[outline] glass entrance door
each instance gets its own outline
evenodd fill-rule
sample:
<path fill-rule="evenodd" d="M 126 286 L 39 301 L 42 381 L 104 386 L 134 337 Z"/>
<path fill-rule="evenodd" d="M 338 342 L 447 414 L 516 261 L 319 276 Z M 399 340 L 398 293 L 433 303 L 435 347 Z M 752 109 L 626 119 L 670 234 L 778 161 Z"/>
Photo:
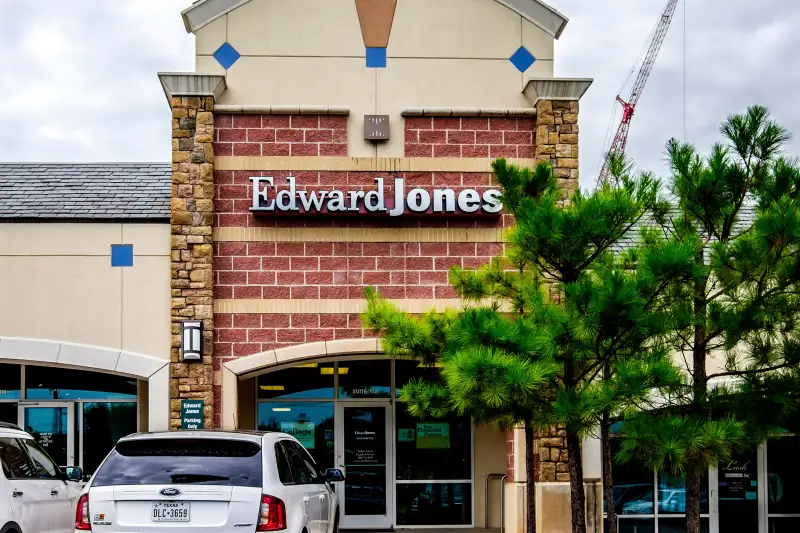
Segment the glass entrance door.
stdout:
<path fill-rule="evenodd" d="M 19 419 L 24 430 L 31 434 L 38 443 L 56 463 L 60 467 L 71 466 L 75 465 L 75 436 L 73 403 L 45 403 L 33 404 L 27 403 L 19 405 Z"/>
<path fill-rule="evenodd" d="M 723 533 L 759 533 L 758 470 L 757 452 L 755 450 L 737 455 L 730 462 L 718 464 L 718 503 L 719 525 L 718 532 Z"/>
<path fill-rule="evenodd" d="M 339 403 L 336 421 L 338 427 L 337 458 L 338 466 L 345 472 L 345 481 L 336 487 L 341 506 L 340 525 L 341 529 L 356 528 L 391 528 L 391 522 L 393 497 L 390 493 L 391 438 L 391 412 L 389 403 L 348 403 Z"/>

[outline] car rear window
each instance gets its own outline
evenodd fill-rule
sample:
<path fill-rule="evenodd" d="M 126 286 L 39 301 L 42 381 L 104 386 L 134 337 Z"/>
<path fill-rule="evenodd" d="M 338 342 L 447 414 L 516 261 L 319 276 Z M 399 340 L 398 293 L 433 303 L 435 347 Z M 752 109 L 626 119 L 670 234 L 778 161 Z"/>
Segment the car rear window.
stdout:
<path fill-rule="evenodd" d="M 118 443 L 96 474 L 92 486 L 186 484 L 262 487 L 262 459 L 261 447 L 254 442 L 225 439 L 186 439 L 171 438 L 167 439 L 132 440 Z"/>

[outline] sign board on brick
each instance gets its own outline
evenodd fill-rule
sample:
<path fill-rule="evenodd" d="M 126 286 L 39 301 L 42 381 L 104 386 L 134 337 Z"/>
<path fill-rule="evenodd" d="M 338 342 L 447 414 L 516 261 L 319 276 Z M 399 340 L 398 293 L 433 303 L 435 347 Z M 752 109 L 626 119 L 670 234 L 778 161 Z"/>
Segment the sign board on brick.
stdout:
<path fill-rule="evenodd" d="M 181 400 L 181 429 L 186 430 L 199 430 L 204 429 L 204 400 Z"/>
<path fill-rule="evenodd" d="M 277 188 L 273 176 L 250 177 L 252 184 L 252 204 L 249 210 L 255 214 L 268 215 L 290 214 L 303 215 L 373 215 L 394 217 L 414 215 L 418 216 L 427 215 L 466 215 L 470 216 L 491 215 L 497 216 L 502 212 L 501 191 L 495 188 L 488 188 L 482 191 L 472 188 L 464 188 L 458 191 L 451 188 L 435 188 L 431 190 L 417 187 L 406 191 L 405 178 L 394 178 L 393 183 L 393 194 L 387 194 L 383 177 L 375 178 L 376 189 L 366 191 L 361 189 L 343 190 L 332 188 L 328 190 L 297 190 L 295 177 L 286 177 L 288 187 Z"/>

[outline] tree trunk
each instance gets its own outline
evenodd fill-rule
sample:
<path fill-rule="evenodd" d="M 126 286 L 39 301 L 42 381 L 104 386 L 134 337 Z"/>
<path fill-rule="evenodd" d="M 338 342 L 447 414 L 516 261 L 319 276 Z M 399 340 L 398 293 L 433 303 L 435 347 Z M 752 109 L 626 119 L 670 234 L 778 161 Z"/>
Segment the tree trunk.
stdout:
<path fill-rule="evenodd" d="M 583 483 L 582 457 L 579 437 L 568 428 L 566 437 L 568 456 L 570 474 L 571 496 L 572 533 L 586 533 L 585 504 L 585 495 Z"/>
<path fill-rule="evenodd" d="M 606 533 L 617 533 L 617 516 L 615 508 L 614 495 L 613 472 L 613 464 L 609 431 L 610 421 L 610 416 L 608 412 L 604 412 L 601 424 L 601 433 L 603 464 L 603 480 L 607 517 L 607 524 Z"/>
<path fill-rule="evenodd" d="M 536 484 L 534 464 L 534 430 L 527 421 L 525 424 L 525 448 L 526 490 L 526 533 L 536 533 L 536 521 L 535 498 Z"/>
<path fill-rule="evenodd" d="M 695 320 L 693 346 L 693 364 L 692 373 L 693 387 L 692 410 L 696 416 L 703 417 L 707 409 L 707 374 L 706 367 L 707 345 L 707 299 L 706 294 L 708 277 L 704 277 L 695 282 L 694 295 L 694 316 Z M 686 474 L 686 533 L 700 533 L 700 471 L 691 467 Z M 702 263 L 703 257 L 702 252 L 698 258 Z"/>
<path fill-rule="evenodd" d="M 686 533 L 701 533 L 700 502 L 700 493 L 701 477 L 700 472 L 694 469 L 690 469 L 686 474 Z"/>

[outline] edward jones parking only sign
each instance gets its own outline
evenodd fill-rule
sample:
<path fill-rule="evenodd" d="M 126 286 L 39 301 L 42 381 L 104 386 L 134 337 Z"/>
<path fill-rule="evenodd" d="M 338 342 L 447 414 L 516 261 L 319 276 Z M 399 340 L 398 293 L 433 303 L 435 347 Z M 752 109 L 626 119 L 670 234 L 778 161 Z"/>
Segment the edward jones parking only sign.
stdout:
<path fill-rule="evenodd" d="M 204 400 L 181 400 L 181 430 L 197 430 L 204 429 Z"/>

